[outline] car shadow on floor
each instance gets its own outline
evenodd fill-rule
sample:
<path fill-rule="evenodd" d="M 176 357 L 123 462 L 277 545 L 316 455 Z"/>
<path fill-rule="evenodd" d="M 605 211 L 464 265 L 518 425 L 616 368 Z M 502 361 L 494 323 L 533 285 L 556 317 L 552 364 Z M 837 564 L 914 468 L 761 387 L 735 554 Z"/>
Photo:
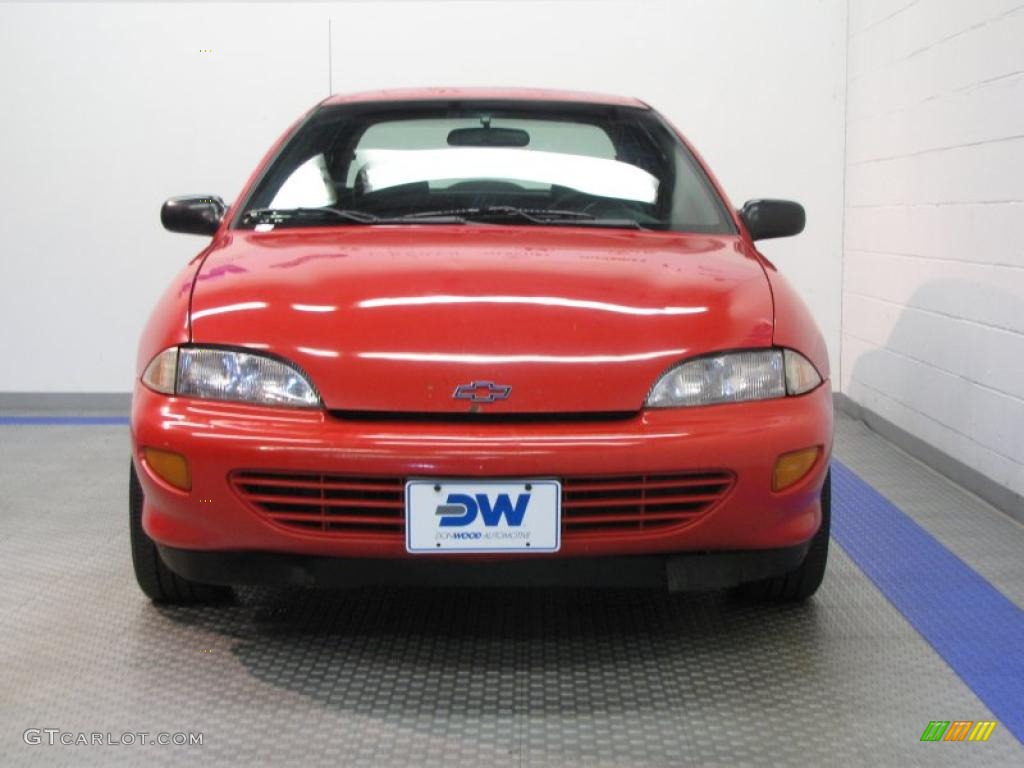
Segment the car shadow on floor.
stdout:
<path fill-rule="evenodd" d="M 784 696 L 796 663 L 813 666 L 822 652 L 820 610 L 814 601 L 801 605 L 765 606 L 745 602 L 727 593 L 679 594 L 643 590 L 457 589 L 382 588 L 348 591 L 244 590 L 235 605 L 212 608 L 160 608 L 161 614 L 192 636 L 196 630 L 225 637 L 233 655 L 255 682 L 288 690 L 326 705 L 372 716 L 399 714 L 413 721 L 442 713 L 467 717 L 581 713 L 623 713 L 711 706 L 725 690 L 716 690 L 715 680 L 731 679 L 732 697 L 747 684 Z M 735 698 L 720 703 L 735 708 Z"/>

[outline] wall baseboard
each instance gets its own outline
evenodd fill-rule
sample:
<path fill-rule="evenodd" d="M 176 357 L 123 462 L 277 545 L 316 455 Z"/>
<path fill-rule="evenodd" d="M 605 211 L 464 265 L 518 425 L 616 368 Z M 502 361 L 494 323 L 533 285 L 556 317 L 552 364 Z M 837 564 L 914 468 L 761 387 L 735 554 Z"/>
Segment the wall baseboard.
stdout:
<path fill-rule="evenodd" d="M 23 414 L 39 414 L 48 415 L 71 414 L 82 415 L 97 414 L 126 416 L 130 413 L 131 393 L 126 392 L 88 393 L 65 392 L 55 393 L 30 392 L 0 392 L 0 414 L 14 415 Z"/>
<path fill-rule="evenodd" d="M 864 423 L 870 429 L 923 463 L 984 500 L 993 506 L 1024 524 L 1024 497 L 931 445 L 869 409 L 862 406 L 843 393 L 833 393 L 835 409 Z"/>

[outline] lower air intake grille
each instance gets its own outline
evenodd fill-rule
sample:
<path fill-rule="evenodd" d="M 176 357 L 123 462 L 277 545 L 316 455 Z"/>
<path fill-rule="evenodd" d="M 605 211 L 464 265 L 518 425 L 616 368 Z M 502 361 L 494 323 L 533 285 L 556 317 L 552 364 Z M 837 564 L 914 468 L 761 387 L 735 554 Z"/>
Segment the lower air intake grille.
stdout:
<path fill-rule="evenodd" d="M 393 534 L 397 538 L 404 536 L 404 477 L 355 477 L 346 475 L 268 471 L 237 471 L 231 474 L 231 483 L 240 496 L 264 517 L 280 525 L 311 532 L 342 534 L 347 533 Z M 709 511 L 731 488 L 735 478 L 730 472 L 714 472 L 586 477 L 567 477 L 562 479 L 562 519 L 564 535 L 569 537 L 578 532 L 630 532 L 678 526 L 694 521 Z"/>
<path fill-rule="evenodd" d="M 705 513 L 729 491 L 733 483 L 733 475 L 727 472 L 660 474 L 611 477 L 568 477 L 563 479 L 562 506 L 562 521 L 566 535 L 579 531 L 620 531 L 669 527 L 694 521 Z"/>
<path fill-rule="evenodd" d="M 278 524 L 307 531 L 340 533 L 351 532 L 390 532 L 402 537 L 404 526 L 404 479 L 389 477 L 355 477 L 328 474 L 238 471 L 231 475 L 232 485 L 241 496 L 266 517 Z"/>

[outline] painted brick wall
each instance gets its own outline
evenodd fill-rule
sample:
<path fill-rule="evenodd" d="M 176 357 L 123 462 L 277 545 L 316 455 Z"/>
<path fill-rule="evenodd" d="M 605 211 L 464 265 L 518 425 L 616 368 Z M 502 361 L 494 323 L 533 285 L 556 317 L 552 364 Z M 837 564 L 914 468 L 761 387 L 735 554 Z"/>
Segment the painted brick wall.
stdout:
<path fill-rule="evenodd" d="M 850 0 L 849 7 L 841 387 L 852 399 L 1016 492 L 1024 494 L 1024 7 L 1019 0 L 973 0 L 969 2 L 934 2 L 930 0 Z"/>

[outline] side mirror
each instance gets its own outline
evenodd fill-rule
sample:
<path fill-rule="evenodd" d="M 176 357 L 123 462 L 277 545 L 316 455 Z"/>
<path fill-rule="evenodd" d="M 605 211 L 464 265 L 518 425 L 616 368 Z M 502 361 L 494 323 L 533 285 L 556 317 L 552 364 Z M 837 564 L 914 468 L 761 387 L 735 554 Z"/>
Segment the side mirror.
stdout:
<path fill-rule="evenodd" d="M 180 196 L 168 199 L 161 208 L 161 223 L 168 231 L 181 233 L 203 235 L 212 235 L 216 232 L 227 209 L 223 200 L 216 196 Z"/>
<path fill-rule="evenodd" d="M 784 200 L 768 199 L 748 200 L 739 213 L 752 239 L 756 240 L 792 236 L 801 233 L 805 227 L 806 215 L 803 207 L 798 203 Z"/>

